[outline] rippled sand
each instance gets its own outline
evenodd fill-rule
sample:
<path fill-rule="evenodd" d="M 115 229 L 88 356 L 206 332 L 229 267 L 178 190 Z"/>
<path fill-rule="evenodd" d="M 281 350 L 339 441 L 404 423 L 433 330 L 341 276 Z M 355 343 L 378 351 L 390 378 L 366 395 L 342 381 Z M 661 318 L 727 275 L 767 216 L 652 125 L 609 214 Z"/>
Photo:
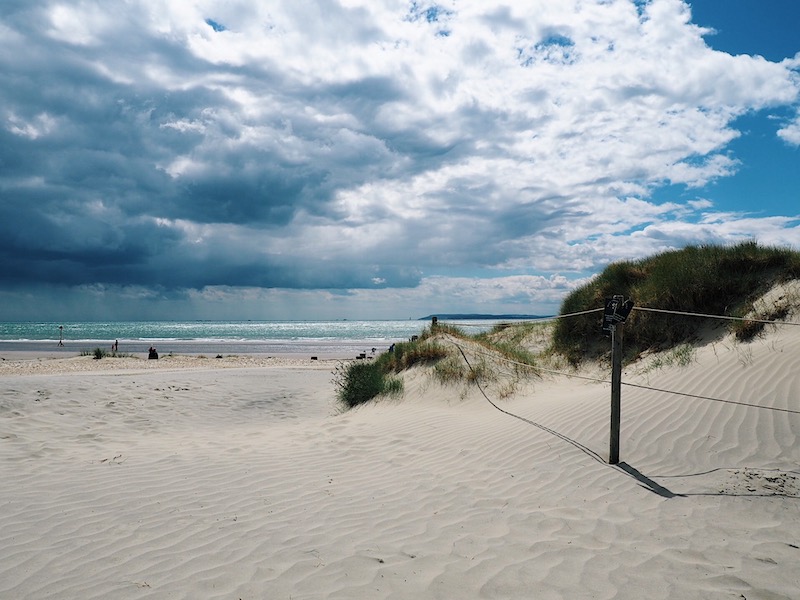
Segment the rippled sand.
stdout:
<path fill-rule="evenodd" d="M 549 375 L 518 384 L 513 394 L 500 394 L 501 384 L 486 387 L 486 394 L 507 413 L 496 410 L 475 387 L 441 386 L 423 369 L 405 374 L 405 395 L 343 413 L 335 405 L 330 362 L 262 357 L 166 357 L 157 361 L 84 357 L 1 362 L 0 376 L 0 598 L 187 598 L 400 599 L 441 598 L 798 598 L 800 578 L 800 327 L 786 327 L 744 346 L 728 340 L 698 348 L 691 364 L 653 369 L 631 368 L 622 379 L 645 387 L 623 387 L 621 466 L 608 466 L 609 384 Z"/>

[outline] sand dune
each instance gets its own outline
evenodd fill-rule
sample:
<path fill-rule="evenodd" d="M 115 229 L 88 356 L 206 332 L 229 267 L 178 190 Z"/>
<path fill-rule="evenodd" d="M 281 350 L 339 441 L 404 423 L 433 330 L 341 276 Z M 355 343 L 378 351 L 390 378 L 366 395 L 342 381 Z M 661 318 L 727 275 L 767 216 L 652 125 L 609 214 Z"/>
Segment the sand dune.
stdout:
<path fill-rule="evenodd" d="M 511 398 L 490 398 L 511 415 L 498 411 L 474 388 L 439 385 L 423 369 L 407 373 L 403 399 L 386 399 L 343 414 L 335 406 L 329 365 L 253 364 L 226 365 L 195 358 L 169 368 L 138 364 L 101 371 L 88 358 L 50 361 L 38 370 L 2 364 L 0 374 L 0 598 L 288 598 L 298 599 L 393 598 L 800 598 L 800 327 L 784 326 L 747 345 L 724 340 L 697 348 L 689 365 L 646 369 L 641 363 L 625 370 L 623 387 L 621 466 L 607 465 L 609 385 L 550 374 L 523 384 Z"/>

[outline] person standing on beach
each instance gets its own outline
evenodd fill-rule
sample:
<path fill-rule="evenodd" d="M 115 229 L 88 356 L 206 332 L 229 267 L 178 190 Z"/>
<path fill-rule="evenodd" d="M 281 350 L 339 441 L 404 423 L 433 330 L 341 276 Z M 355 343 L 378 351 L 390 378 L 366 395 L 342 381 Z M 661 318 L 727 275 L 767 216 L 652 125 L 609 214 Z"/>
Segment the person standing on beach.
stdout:
<path fill-rule="evenodd" d="M 63 325 L 60 325 L 59 327 L 60 333 L 60 337 L 59 341 L 58 346 L 64 346 L 63 339 Z"/>

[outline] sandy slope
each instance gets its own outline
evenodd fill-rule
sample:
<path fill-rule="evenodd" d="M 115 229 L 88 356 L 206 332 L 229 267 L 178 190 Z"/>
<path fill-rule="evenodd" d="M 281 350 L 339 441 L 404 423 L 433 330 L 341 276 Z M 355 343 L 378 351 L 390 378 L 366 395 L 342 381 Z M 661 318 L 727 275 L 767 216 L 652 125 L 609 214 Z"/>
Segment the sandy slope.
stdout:
<path fill-rule="evenodd" d="M 621 466 L 607 466 L 609 385 L 551 375 L 525 383 L 512 398 L 489 397 L 512 416 L 496 410 L 475 388 L 442 387 L 421 370 L 406 375 L 406 395 L 340 414 L 334 405 L 330 370 L 323 365 L 216 368 L 213 361 L 166 368 L 60 371 L 51 362 L 45 375 L 7 367 L 0 375 L 0 598 L 342 598 L 799 598 L 800 587 L 800 327 L 785 326 L 746 346 L 726 340 L 698 348 L 690 364 L 649 370 L 636 366 L 624 373 L 624 382 L 663 390 L 623 387 Z M 715 401 L 675 394 L 714 397 Z"/>

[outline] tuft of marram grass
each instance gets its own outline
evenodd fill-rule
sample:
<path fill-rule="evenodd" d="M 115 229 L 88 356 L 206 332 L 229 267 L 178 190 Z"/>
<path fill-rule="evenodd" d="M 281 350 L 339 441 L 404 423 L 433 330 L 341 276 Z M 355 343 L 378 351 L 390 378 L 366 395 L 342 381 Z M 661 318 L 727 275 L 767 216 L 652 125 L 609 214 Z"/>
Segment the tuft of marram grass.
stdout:
<path fill-rule="evenodd" d="M 114 351 L 107 351 L 99 347 L 98 347 L 93 350 L 82 350 L 79 355 L 82 356 L 93 356 L 97 360 L 108 357 L 115 358 L 130 358 L 134 356 L 134 354 Z"/>
<path fill-rule="evenodd" d="M 448 351 L 434 340 L 425 337 L 413 342 L 403 342 L 395 344 L 393 352 L 386 352 L 379 355 L 376 361 L 386 372 L 398 373 L 416 365 L 433 363 L 447 356 Z"/>
<path fill-rule="evenodd" d="M 403 392 L 403 381 L 395 375 L 416 365 L 427 364 L 434 364 L 448 355 L 448 351 L 433 339 L 430 332 L 424 333 L 414 341 L 396 343 L 393 351 L 380 354 L 375 360 L 341 363 L 334 369 L 332 381 L 336 389 L 337 397 L 346 408 L 351 408 L 369 401 L 381 395 L 397 395 Z"/>
<path fill-rule="evenodd" d="M 348 409 L 365 403 L 381 395 L 402 393 L 403 385 L 401 380 L 386 373 L 378 362 L 374 361 L 367 362 L 356 361 L 348 363 L 342 363 L 335 368 L 333 375 L 333 381 L 339 401 Z"/>

